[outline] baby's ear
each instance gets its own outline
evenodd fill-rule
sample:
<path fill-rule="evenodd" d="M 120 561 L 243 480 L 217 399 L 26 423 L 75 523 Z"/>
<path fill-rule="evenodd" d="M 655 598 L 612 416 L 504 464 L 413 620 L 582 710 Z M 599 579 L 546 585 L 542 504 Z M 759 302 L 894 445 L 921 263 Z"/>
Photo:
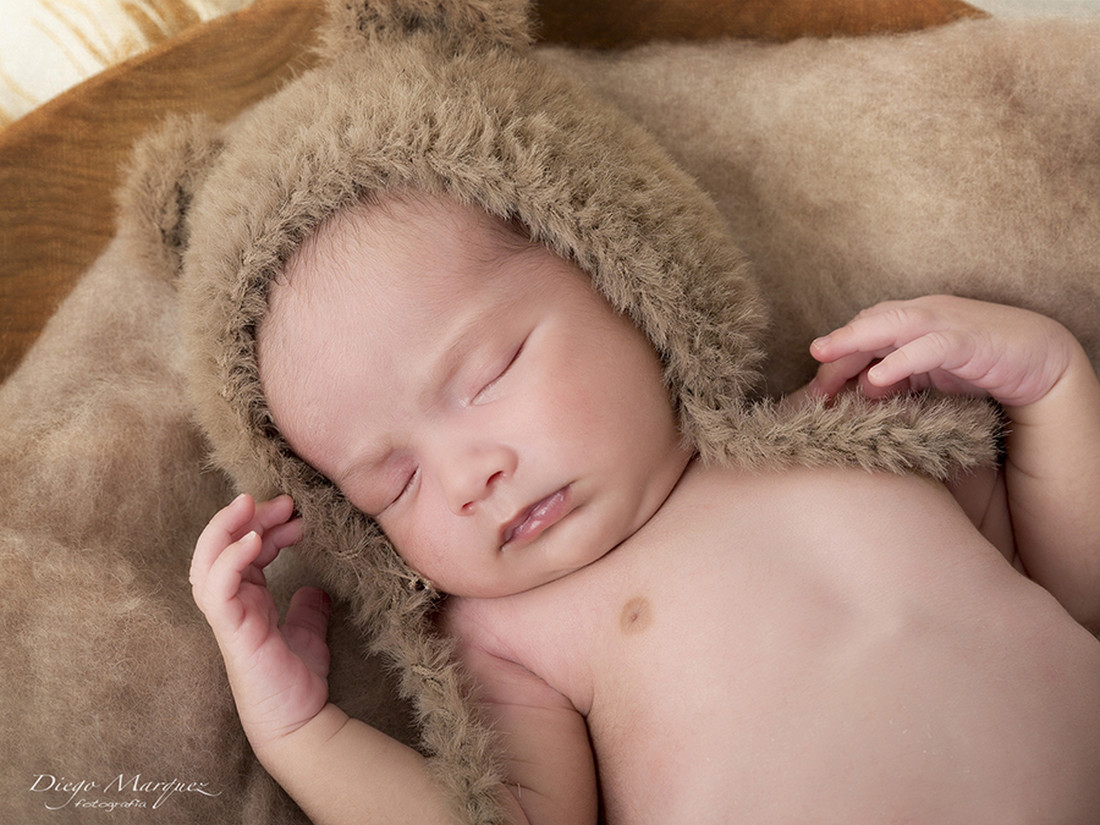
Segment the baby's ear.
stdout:
<path fill-rule="evenodd" d="M 399 41 L 418 35 L 429 34 L 445 41 L 502 45 L 519 48 L 528 45 L 532 40 L 528 0 L 327 0 L 327 21 L 319 29 L 321 44 L 317 50 L 323 57 L 335 58 L 349 49 L 360 50 L 366 42 Z"/>
<path fill-rule="evenodd" d="M 134 251 L 151 270 L 173 279 L 180 273 L 182 256 L 188 241 L 188 214 L 194 194 L 202 184 L 223 146 L 220 127 L 204 115 L 171 115 L 161 125 L 136 143 L 124 175 L 124 181 L 117 195 L 119 211 L 119 235 L 127 238 Z"/>

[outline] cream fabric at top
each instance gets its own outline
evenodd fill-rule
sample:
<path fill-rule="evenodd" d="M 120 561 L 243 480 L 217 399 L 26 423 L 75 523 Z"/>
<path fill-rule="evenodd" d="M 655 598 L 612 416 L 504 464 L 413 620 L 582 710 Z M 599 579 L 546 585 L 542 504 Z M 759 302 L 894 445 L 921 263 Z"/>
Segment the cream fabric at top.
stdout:
<path fill-rule="evenodd" d="M 253 0 L 0 0 L 0 125 L 14 120 L 73 85 L 195 24 L 249 5 Z"/>
<path fill-rule="evenodd" d="M 104 69 L 182 31 L 189 26 L 247 6 L 254 0 L 0 0 L 0 126 L 11 122 L 47 100 Z M 1100 14 L 1100 0 L 970 0 L 974 4 L 998 17 L 1041 16 L 1087 16 Z"/>

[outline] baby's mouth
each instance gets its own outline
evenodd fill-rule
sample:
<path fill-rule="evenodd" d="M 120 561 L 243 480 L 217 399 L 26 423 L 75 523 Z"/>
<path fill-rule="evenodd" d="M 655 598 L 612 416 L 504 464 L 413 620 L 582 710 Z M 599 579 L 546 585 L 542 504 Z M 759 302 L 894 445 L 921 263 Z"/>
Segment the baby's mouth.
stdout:
<path fill-rule="evenodd" d="M 520 546 L 532 542 L 547 529 L 566 515 L 568 511 L 567 502 L 569 490 L 569 484 L 537 502 L 524 510 L 502 527 L 500 537 L 500 547 L 512 544 Z"/>

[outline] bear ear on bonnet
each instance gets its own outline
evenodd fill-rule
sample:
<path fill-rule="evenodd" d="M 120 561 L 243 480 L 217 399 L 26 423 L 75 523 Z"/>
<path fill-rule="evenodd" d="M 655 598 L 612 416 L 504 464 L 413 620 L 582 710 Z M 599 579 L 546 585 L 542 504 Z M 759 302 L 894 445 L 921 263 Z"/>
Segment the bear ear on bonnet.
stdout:
<path fill-rule="evenodd" d="M 136 144 L 124 173 L 124 181 L 117 194 L 119 233 L 128 236 L 134 251 L 152 272 L 161 272 L 165 278 L 173 279 L 181 273 L 183 252 L 188 240 L 187 218 L 193 197 L 201 187 L 223 147 L 219 126 L 204 115 L 171 115 Z"/>
<path fill-rule="evenodd" d="M 193 196 L 201 187 L 223 148 L 222 125 L 201 114 L 172 115 L 136 143 L 124 172 L 124 180 L 117 194 L 120 232 L 129 236 L 142 260 L 169 279 L 179 275 L 188 238 L 188 214 Z M 326 13 L 317 32 L 316 54 L 329 61 L 357 51 L 372 42 L 389 41 L 405 43 L 419 35 L 462 44 L 468 49 L 473 43 L 524 49 L 533 42 L 529 3 L 524 0 L 405 0 L 325 0 Z"/>
<path fill-rule="evenodd" d="M 412 37 L 427 35 L 468 45 L 479 42 L 489 45 L 525 47 L 533 41 L 528 1 L 523 0 L 361 0 L 328 0 L 326 22 L 319 30 L 320 43 L 317 52 L 323 56 L 339 55 L 355 49 L 357 42 L 388 40 L 406 42 Z"/>

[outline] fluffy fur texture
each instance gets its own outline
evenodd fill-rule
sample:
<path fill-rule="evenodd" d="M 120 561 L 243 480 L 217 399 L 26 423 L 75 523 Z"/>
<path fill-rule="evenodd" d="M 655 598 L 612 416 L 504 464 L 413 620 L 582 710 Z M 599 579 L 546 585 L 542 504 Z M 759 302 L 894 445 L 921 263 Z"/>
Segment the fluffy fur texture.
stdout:
<path fill-rule="evenodd" d="M 246 769 L 247 743 L 221 733 L 236 726 L 218 659 L 185 588 L 189 556 L 186 539 L 229 491 L 225 479 L 202 470 L 205 444 L 190 422 L 174 342 L 174 303 L 168 281 L 150 281 L 130 259 L 124 242 L 115 242 L 49 324 L 41 343 L 0 391 L 4 427 L 0 441 L 4 471 L 0 478 L 3 519 L 0 542 L 5 637 L 2 665 L 6 675 L 4 701 L 4 810 L 11 821 L 40 822 L 56 814 L 62 822 L 83 821 L 89 813 L 73 804 L 48 812 L 46 804 L 61 806 L 67 794 L 29 792 L 38 773 L 105 783 L 123 772 L 164 780 L 186 776 L 241 799 L 275 792 L 256 770 Z M 164 806 L 167 822 L 188 822 L 219 811 L 217 800 L 190 794 Z M 205 755 L 214 747 L 224 755 L 217 767 Z"/>
<path fill-rule="evenodd" d="M 609 299 L 638 322 L 664 358 L 685 431 L 709 458 L 757 466 L 791 462 L 918 470 L 942 477 L 992 457 L 991 415 L 984 406 L 906 401 L 790 412 L 761 399 L 761 367 L 771 389 L 789 389 L 808 376 L 807 341 L 868 302 L 941 289 L 1037 306 L 1064 320 L 1098 357 L 1100 106 L 1094 99 L 1100 55 L 1092 29 L 975 23 L 909 37 L 774 45 L 663 46 L 611 57 L 528 49 L 522 2 L 335 3 L 321 49 L 328 61 L 231 125 L 176 119 L 139 149 L 123 201 L 123 230 L 19 371 L 0 391 L 5 428 L 4 544 L 6 672 L 36 674 L 10 683 L 4 702 L 5 738 L 14 743 L 5 795 L 38 822 L 42 799 L 25 791 L 37 773 L 193 772 L 224 792 L 217 800 L 182 797 L 176 821 L 292 822 L 299 815 L 256 766 L 236 725 L 217 652 L 187 593 L 186 568 L 195 535 L 234 485 L 261 495 L 292 491 L 311 527 L 303 551 L 311 573 L 347 606 L 334 631 L 334 697 L 351 712 L 423 748 L 452 794 L 461 821 L 495 822 L 493 740 L 472 711 L 446 645 L 425 622 L 432 598 L 371 523 L 282 447 L 270 424 L 255 368 L 252 331 L 266 311 L 266 285 L 293 248 L 327 216 L 364 190 L 413 183 L 521 219 L 558 252 L 575 258 Z M 173 283 L 181 272 L 189 381 L 220 471 L 203 470 L 207 448 L 185 402 Z M 397 688 L 360 653 L 363 636 L 396 665 Z M 306 572 L 285 568 L 276 580 L 284 593 Z M 607 104 L 609 99 L 646 124 L 659 141 Z"/>

